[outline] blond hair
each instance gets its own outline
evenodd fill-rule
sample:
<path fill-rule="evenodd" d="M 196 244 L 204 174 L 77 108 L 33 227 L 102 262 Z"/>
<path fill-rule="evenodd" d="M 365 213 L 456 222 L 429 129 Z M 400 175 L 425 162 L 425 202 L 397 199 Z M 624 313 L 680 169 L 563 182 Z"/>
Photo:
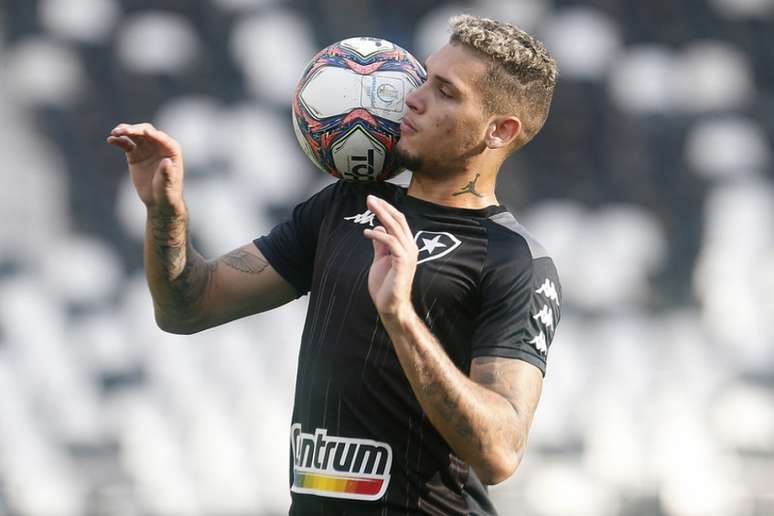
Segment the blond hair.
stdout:
<path fill-rule="evenodd" d="M 517 115 L 523 124 L 522 133 L 510 151 L 518 149 L 532 139 L 542 128 L 547 118 L 558 74 L 556 62 L 542 43 L 526 32 L 513 25 L 495 20 L 468 15 L 461 15 L 450 18 L 449 24 L 451 31 L 450 42 L 463 44 L 488 62 L 488 71 L 479 80 L 483 106 L 489 115 Z"/>

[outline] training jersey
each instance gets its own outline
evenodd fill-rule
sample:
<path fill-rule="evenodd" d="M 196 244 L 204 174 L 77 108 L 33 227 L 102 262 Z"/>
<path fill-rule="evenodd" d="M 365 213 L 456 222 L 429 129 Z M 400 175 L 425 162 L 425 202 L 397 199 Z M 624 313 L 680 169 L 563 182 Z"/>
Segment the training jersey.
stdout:
<path fill-rule="evenodd" d="M 505 207 L 495 205 L 480 209 L 446 207 L 408 196 L 406 189 L 391 183 L 361 184 L 341 181 L 328 186 L 293 209 L 291 217 L 254 242 L 275 270 L 292 285 L 299 296 L 309 293 L 309 304 L 299 354 L 293 414 L 290 429 L 290 514 L 396 515 L 401 514 L 496 515 L 486 489 L 472 468 L 457 456 L 426 416 L 414 394 L 368 292 L 368 273 L 373 257 L 373 243 L 363 236 L 363 229 L 380 225 L 366 205 L 367 194 L 379 196 L 404 213 L 419 250 L 412 290 L 413 306 L 458 368 L 468 376 L 472 358 L 487 356 L 507 357 L 527 361 L 545 373 L 547 355 L 560 316 L 561 288 L 553 261 Z"/>

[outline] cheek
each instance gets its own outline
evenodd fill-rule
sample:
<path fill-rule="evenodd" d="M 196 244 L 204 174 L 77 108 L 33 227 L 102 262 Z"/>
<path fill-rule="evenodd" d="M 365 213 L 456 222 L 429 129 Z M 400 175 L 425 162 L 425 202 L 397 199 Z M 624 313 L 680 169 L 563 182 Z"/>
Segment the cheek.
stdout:
<path fill-rule="evenodd" d="M 476 135 L 473 129 L 474 125 L 472 122 L 461 117 L 448 115 L 438 119 L 435 124 L 434 131 L 438 138 L 437 144 L 443 147 L 458 148 L 466 146 L 472 141 L 476 141 Z"/>
<path fill-rule="evenodd" d="M 459 120 L 451 116 L 445 116 L 438 119 L 435 124 L 435 134 L 440 137 L 439 144 L 459 136 L 462 132 L 462 125 Z"/>

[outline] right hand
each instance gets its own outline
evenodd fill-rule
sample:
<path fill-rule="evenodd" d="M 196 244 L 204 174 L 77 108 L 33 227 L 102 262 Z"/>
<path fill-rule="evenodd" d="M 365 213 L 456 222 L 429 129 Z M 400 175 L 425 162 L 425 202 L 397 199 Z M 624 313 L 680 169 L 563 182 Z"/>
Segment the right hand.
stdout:
<path fill-rule="evenodd" d="M 125 152 L 131 178 L 141 200 L 149 210 L 172 214 L 181 214 L 185 212 L 185 205 L 183 199 L 183 177 L 184 169 L 181 148 L 177 141 L 148 123 L 139 124 L 120 124 L 113 129 L 108 137 L 107 142 L 120 148 Z"/>

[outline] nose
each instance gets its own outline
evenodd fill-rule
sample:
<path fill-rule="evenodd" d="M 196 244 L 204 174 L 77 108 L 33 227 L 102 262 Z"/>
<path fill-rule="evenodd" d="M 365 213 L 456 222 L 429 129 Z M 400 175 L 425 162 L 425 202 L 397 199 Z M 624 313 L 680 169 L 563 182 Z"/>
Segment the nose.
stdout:
<path fill-rule="evenodd" d="M 408 108 L 412 111 L 418 113 L 422 113 L 424 110 L 424 105 L 423 92 L 427 81 L 417 88 L 409 93 L 406 97 L 405 101 Z"/>

